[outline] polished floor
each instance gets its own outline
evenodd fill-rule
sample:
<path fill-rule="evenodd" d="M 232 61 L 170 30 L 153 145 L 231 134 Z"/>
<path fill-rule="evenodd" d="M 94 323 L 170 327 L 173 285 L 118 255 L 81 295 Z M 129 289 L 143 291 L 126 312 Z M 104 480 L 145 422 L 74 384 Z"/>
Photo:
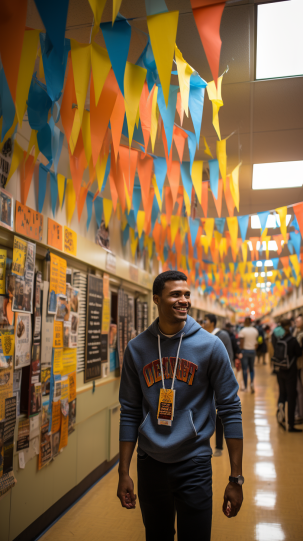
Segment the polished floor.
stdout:
<path fill-rule="evenodd" d="M 213 487 L 214 499 L 212 541 L 303 541 L 303 433 L 297 434 L 284 432 L 277 424 L 275 418 L 277 395 L 276 377 L 271 375 L 269 366 L 260 366 L 256 365 L 255 394 L 240 392 L 243 411 L 244 441 L 244 474 L 245 478 L 243 506 L 237 518 L 227 519 L 221 511 L 224 490 L 229 474 L 228 454 L 225 447 L 222 457 L 213 458 Z M 133 541 L 144 541 L 145 537 L 139 507 L 135 510 L 122 509 L 116 497 L 117 481 L 117 466 L 109 473 L 69 511 L 42 537 L 42 541 L 118 541 L 127 539 Z M 133 459 L 131 470 L 131 474 L 136 480 L 136 465 Z"/>

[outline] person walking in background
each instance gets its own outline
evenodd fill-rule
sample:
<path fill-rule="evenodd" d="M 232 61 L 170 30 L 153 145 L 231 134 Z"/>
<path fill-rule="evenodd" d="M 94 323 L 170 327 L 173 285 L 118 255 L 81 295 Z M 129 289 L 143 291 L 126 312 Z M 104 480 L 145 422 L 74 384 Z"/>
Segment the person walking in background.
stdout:
<path fill-rule="evenodd" d="M 273 331 L 272 339 L 274 350 L 273 362 L 276 370 L 279 388 L 279 393 L 277 419 L 280 425 L 285 429 L 285 402 L 288 401 L 288 432 L 302 432 L 302 430 L 294 427 L 297 390 L 297 360 L 302 354 L 302 350 L 296 338 L 291 333 L 291 319 L 283 319 L 278 327 Z"/>
<path fill-rule="evenodd" d="M 251 326 L 251 317 L 246 317 L 244 323 L 244 328 L 240 331 L 239 335 L 240 341 L 240 347 L 242 351 L 242 363 L 243 375 L 245 391 L 247 390 L 247 370 L 249 367 L 250 376 L 251 392 L 254 393 L 254 364 L 256 352 L 257 340 L 259 334 L 257 329 Z"/>
<path fill-rule="evenodd" d="M 298 371 L 297 376 L 297 399 L 295 415 L 295 423 L 303 422 L 303 354 L 297 359 L 297 367 Z M 294 334 L 301 348 L 303 348 L 303 317 L 300 313 L 295 320 L 295 329 Z"/>
<path fill-rule="evenodd" d="M 217 317 L 213 314 L 206 314 L 204 321 L 204 329 L 208 332 L 212 334 L 217 336 L 223 343 L 227 351 L 232 366 L 234 369 L 234 358 L 232 344 L 231 340 L 227 331 L 219 329 L 216 325 L 217 325 Z M 223 447 L 223 436 L 224 434 L 222 422 L 217 412 L 216 417 L 216 447 L 213 456 L 218 457 L 222 455 Z"/>
<path fill-rule="evenodd" d="M 231 342 L 233 351 L 234 361 L 235 368 L 234 369 L 235 376 L 238 382 L 239 386 L 241 390 L 244 390 L 243 374 L 242 369 L 241 358 L 242 360 L 242 353 L 237 339 L 233 331 L 233 327 L 231 323 L 227 322 L 225 326 L 225 330 L 229 335 Z"/>
<path fill-rule="evenodd" d="M 256 351 L 258 362 L 262 362 L 260 361 L 263 360 L 263 365 L 267 364 L 266 363 L 265 357 L 267 352 L 267 345 L 266 343 L 264 330 L 260 320 L 257 320 L 256 323 L 255 327 L 257 330 L 259 334 L 258 333 L 257 343 L 258 343 Z"/>

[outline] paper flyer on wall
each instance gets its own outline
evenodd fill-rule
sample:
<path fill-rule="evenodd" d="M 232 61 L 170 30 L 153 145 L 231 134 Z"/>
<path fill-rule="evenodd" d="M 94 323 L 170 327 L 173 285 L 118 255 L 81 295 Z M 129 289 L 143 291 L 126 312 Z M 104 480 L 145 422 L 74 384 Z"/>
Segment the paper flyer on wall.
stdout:
<path fill-rule="evenodd" d="M 6 293 L 6 265 L 7 251 L 2 249 L 0 249 L 0 294 L 3 295 Z"/>
<path fill-rule="evenodd" d="M 49 433 L 49 423 L 46 423 L 41 426 L 40 454 L 39 452 L 38 468 L 39 470 L 49 463 L 52 457 L 52 439 L 50 434 Z"/>
<path fill-rule="evenodd" d="M 35 263 L 36 245 L 33 243 L 24 241 L 14 236 L 14 247 L 12 268 L 12 272 L 16 274 L 14 284 L 12 308 L 13 311 L 20 311 L 32 313 L 33 309 L 34 272 L 35 268 Z M 19 247 L 15 249 L 15 243 Z M 25 258 L 23 263 L 23 257 L 25 253 Z M 24 243 L 26 247 L 24 252 Z M 18 269 L 17 273 L 14 269 Z"/>
<path fill-rule="evenodd" d="M 26 313 L 17 313 L 15 323 L 15 367 L 19 368 L 30 365 L 31 355 L 31 315 Z"/>
<path fill-rule="evenodd" d="M 34 342 L 38 340 L 39 342 L 41 339 L 41 322 L 42 314 L 41 316 L 42 310 L 41 302 L 42 292 L 42 273 L 39 271 L 37 271 L 36 276 L 35 284 L 34 307 L 33 340 Z"/>
<path fill-rule="evenodd" d="M 5 419 L 5 400 L 13 395 L 13 369 L 12 367 L 9 369 L 0 370 L 0 421 Z"/>
<path fill-rule="evenodd" d="M 59 294 L 66 295 L 66 261 L 58 256 L 50 252 L 50 277 L 49 290 L 48 313 L 56 315 L 57 301 L 57 297 Z"/>
<path fill-rule="evenodd" d="M 13 198 L 10 193 L 0 187 L 0 224 L 7 229 L 13 231 L 14 218 L 13 213 L 14 205 Z"/>
<path fill-rule="evenodd" d="M 29 448 L 30 436 L 30 420 L 28 419 L 20 419 L 19 422 L 18 426 L 17 447 L 17 452 L 22 451 L 28 448 Z"/>
<path fill-rule="evenodd" d="M 6 186 L 7 180 L 9 174 L 13 152 L 14 146 L 14 139 L 10 136 L 4 143 L 2 149 L 0 153 L 0 185 L 3 189 Z"/>
<path fill-rule="evenodd" d="M 87 336 L 85 362 L 85 383 L 101 377 L 101 336 L 102 314 L 103 292 L 103 282 L 102 278 L 90 274 L 88 277 L 87 302 Z"/>
<path fill-rule="evenodd" d="M 14 327 L 9 327 L 5 329 L 0 329 L 0 370 L 3 369 L 11 368 L 13 365 L 15 338 Z"/>
<path fill-rule="evenodd" d="M 41 364 L 42 370 L 46 368 L 51 366 L 52 354 L 53 340 L 54 318 L 53 316 L 48 314 L 47 308 L 48 306 L 48 294 L 49 284 L 46 280 L 43 283 L 42 308 L 42 337 L 41 344 L 42 348 L 41 355 Z"/>
<path fill-rule="evenodd" d="M 16 398 L 17 416 L 18 418 L 20 415 L 20 407 L 21 389 L 22 373 L 22 369 L 18 369 L 20 370 L 14 370 L 13 375 L 13 394 Z"/>
<path fill-rule="evenodd" d="M 10 472 L 13 468 L 14 441 L 14 435 L 16 420 L 16 397 L 11 397 L 5 399 L 5 411 L 4 434 L 4 439 L 3 437 L 4 445 L 4 449 L 3 453 L 4 457 L 3 468 L 3 474 Z"/>

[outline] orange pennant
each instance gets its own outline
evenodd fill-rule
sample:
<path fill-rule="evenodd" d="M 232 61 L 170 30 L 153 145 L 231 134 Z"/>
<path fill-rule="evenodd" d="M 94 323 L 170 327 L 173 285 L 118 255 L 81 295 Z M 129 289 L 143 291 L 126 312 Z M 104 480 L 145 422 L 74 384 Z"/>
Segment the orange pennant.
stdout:
<path fill-rule="evenodd" d="M 171 189 L 169 186 L 166 186 L 165 189 L 165 209 L 167 217 L 168 222 L 170 222 L 173 209 L 173 199 Z"/>
<path fill-rule="evenodd" d="M 82 130 L 81 129 L 78 137 L 76 146 L 73 155 L 69 147 L 69 153 L 70 169 L 74 188 L 76 196 L 76 202 L 78 202 L 81 186 L 84 171 L 87 166 L 82 134 Z"/>
<path fill-rule="evenodd" d="M 139 105 L 140 118 L 141 122 L 141 126 L 144 140 L 145 152 L 147 151 L 151 128 L 151 120 L 153 97 L 155 89 L 155 84 L 153 87 L 149 95 L 148 90 L 148 86 L 146 80 L 143 87 L 143 89 Z"/>
<path fill-rule="evenodd" d="M 170 171 L 167 171 L 168 180 L 170 185 L 172 197 L 173 204 L 173 208 L 176 202 L 180 181 L 180 162 L 176 161 L 173 161 L 171 167 Z"/>
<path fill-rule="evenodd" d="M 125 109 L 124 98 L 119 88 L 116 100 L 110 119 L 112 137 L 113 147 L 115 155 L 115 159 L 117 160 L 118 155 L 123 125 L 125 113 Z"/>
<path fill-rule="evenodd" d="M 208 205 L 208 181 L 203 181 L 202 184 L 202 189 L 201 204 L 205 218 L 207 217 Z"/>
<path fill-rule="evenodd" d="M 146 235 L 149 235 L 151 224 L 151 215 L 154 197 L 154 189 L 152 188 L 151 187 L 148 200 L 145 212 L 145 217 L 144 230 Z"/>
<path fill-rule="evenodd" d="M 282 241 L 284 244 L 284 236 L 282 235 L 283 234 L 273 235 L 272 239 L 276 241 L 277 245 L 277 249 L 278 255 L 280 255 L 282 251 L 283 246 L 282 245 Z M 289 237 L 289 234 L 287 234 L 287 241 Z"/>
<path fill-rule="evenodd" d="M 177 197 L 177 202 L 178 208 L 176 214 L 177 216 L 181 216 L 183 203 L 184 198 L 183 191 L 183 186 L 179 186 Z"/>
<path fill-rule="evenodd" d="M 213 197 L 217 212 L 218 213 L 218 217 L 221 217 L 222 205 L 222 200 L 223 184 L 223 180 L 221 179 L 219 179 L 218 186 L 218 198 L 216 199 Z"/>
<path fill-rule="evenodd" d="M 86 186 L 81 186 L 80 191 L 77 208 L 78 218 L 79 223 L 80 221 L 86 199 L 89 188 L 89 184 Z"/>
<path fill-rule="evenodd" d="M 233 217 L 234 213 L 235 204 L 230 190 L 230 177 L 228 176 L 226 177 L 226 181 L 225 198 L 228 211 L 230 217 Z"/>
<path fill-rule="evenodd" d="M 293 205 L 293 209 L 298 223 L 301 235 L 303 236 L 303 202 Z"/>
<path fill-rule="evenodd" d="M 60 112 L 62 122 L 64 129 L 65 135 L 68 142 L 70 141 L 70 138 L 74 121 L 74 117 L 77 110 L 73 105 L 77 103 L 74 81 L 72 64 L 69 51 L 68 65 L 67 70 L 67 76 L 63 95 L 62 100 Z"/>
<path fill-rule="evenodd" d="M 145 212 L 148 204 L 148 199 L 150 191 L 153 167 L 153 157 L 147 156 L 142 158 L 143 154 L 141 152 L 141 156 L 138 160 L 137 164 L 138 174 L 140 182 L 141 188 L 141 192 L 143 207 Z"/>
<path fill-rule="evenodd" d="M 183 125 L 184 113 L 184 109 L 182 103 L 181 97 L 181 93 L 179 92 L 178 91 L 177 98 L 177 103 L 176 107 L 180 120 L 181 127 Z"/>
<path fill-rule="evenodd" d="M 171 145 L 171 149 L 170 154 L 168 157 L 168 152 L 167 141 L 163 123 L 162 124 L 162 140 L 164 148 L 165 156 L 167 164 L 167 174 L 170 172 L 172 164 L 173 147 Z M 158 134 L 160 134 L 160 130 L 158 130 Z"/>
<path fill-rule="evenodd" d="M 90 93 L 90 121 L 91 139 L 93 163 L 95 167 L 107 130 L 108 126 L 116 101 L 118 93 L 118 85 L 113 70 L 111 69 L 103 87 L 99 101 L 96 107 L 95 102 L 95 98 L 93 77 L 91 72 Z"/>
<path fill-rule="evenodd" d="M 113 208 L 114 212 L 116 212 L 118 199 L 118 195 L 117 190 L 115 184 L 115 182 L 111 173 L 109 173 L 110 188 L 112 204 L 113 204 Z"/>
<path fill-rule="evenodd" d="M 138 151 L 121 145 L 119 149 L 119 155 L 120 163 L 128 193 L 129 193 L 130 201 L 132 201 L 134 183 L 136 170 L 137 166 L 138 156 Z"/>
<path fill-rule="evenodd" d="M 180 163 L 182 163 L 184 151 L 185 141 L 186 140 L 188 136 L 185 131 L 178 127 L 179 126 L 174 126 L 173 131 L 173 139 L 175 143 L 180 161 Z"/>
<path fill-rule="evenodd" d="M 20 168 L 20 174 L 21 196 L 21 204 L 26 205 L 28 195 L 31 183 L 35 165 L 35 157 L 30 154 L 26 160 L 27 153 L 28 152 L 24 151 L 24 156 L 23 161 Z"/>
<path fill-rule="evenodd" d="M 111 160 L 110 179 L 112 178 L 115 184 L 116 189 L 121 207 L 123 213 L 125 212 L 126 204 L 124 184 L 123 174 L 122 171 L 119 158 L 118 159 L 116 164 L 113 148 L 112 147 L 111 156 Z"/>
<path fill-rule="evenodd" d="M 13 101 L 16 102 L 16 92 L 21 55 L 26 22 L 27 8 L 27 0 L 1 0 L 0 5 L 0 52 L 2 64 Z"/>
<path fill-rule="evenodd" d="M 259 259 L 258 258 L 257 244 L 260 239 L 259 237 L 250 237 L 249 240 L 250 241 L 252 245 L 252 249 L 251 256 L 252 261 L 255 260 Z"/>

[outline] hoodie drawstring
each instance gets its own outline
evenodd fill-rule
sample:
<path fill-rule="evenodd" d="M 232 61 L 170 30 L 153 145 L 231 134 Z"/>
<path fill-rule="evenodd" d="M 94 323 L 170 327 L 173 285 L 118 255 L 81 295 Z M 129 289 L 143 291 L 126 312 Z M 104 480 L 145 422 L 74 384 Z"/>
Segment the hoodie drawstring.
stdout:
<path fill-rule="evenodd" d="M 176 361 L 175 366 L 173 378 L 172 385 L 171 389 L 173 390 L 176 376 L 177 369 L 179 361 L 179 354 L 182 341 L 182 339 L 185 333 L 182 333 L 180 337 L 179 343 L 177 351 Z M 160 366 L 162 382 L 163 389 L 165 389 L 164 376 L 162 362 L 161 348 L 160 341 L 160 336 L 158 333 L 158 347 Z"/>

